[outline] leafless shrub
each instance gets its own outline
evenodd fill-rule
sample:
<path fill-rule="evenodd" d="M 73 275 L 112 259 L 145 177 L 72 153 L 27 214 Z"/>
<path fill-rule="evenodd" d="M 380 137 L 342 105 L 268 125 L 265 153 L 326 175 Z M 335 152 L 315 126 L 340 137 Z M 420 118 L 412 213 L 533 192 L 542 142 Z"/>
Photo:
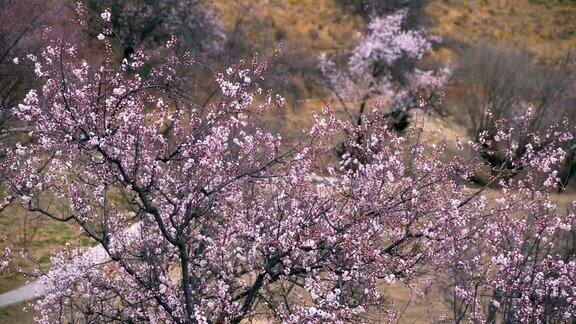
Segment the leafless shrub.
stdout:
<path fill-rule="evenodd" d="M 572 128 L 576 123 L 576 116 L 573 92 L 569 91 L 574 83 L 574 75 L 572 69 L 566 66 L 549 66 L 536 63 L 527 52 L 506 47 L 494 47 L 483 44 L 462 50 L 460 66 L 454 73 L 455 81 L 465 90 L 458 107 L 468 115 L 471 136 L 477 139 L 482 136 L 492 139 L 496 134 L 495 120 L 504 120 L 513 126 L 515 115 L 528 107 L 534 111 L 528 126 L 531 133 L 555 123 L 566 121 Z M 486 148 L 484 157 L 494 166 L 501 166 L 507 164 L 507 158 L 496 148 Z M 563 185 L 565 185 L 573 173 L 574 147 L 566 147 L 569 153 L 563 173 Z M 516 138 L 519 145 L 517 156 L 524 154 L 526 138 Z"/>
<path fill-rule="evenodd" d="M 47 11 L 44 1 L 30 0 L 20 0 L 16 1 L 0 0 L 0 141 L 23 130 L 12 123 L 12 109 L 23 97 L 25 93 L 33 84 L 33 67 L 25 64 L 19 64 L 23 56 L 38 45 L 39 37 L 37 32 L 44 23 L 43 18 Z"/>
<path fill-rule="evenodd" d="M 217 16 L 216 9 L 210 1 L 198 0 L 137 0 L 133 1 L 123 0 L 118 1 L 100 0 L 84 0 L 83 4 L 93 15 L 88 17 L 88 27 L 86 31 L 93 37 L 102 32 L 102 24 L 99 14 L 108 9 L 111 13 L 111 27 L 115 34 L 122 42 L 126 56 L 134 52 L 134 46 L 142 46 L 155 47 L 163 45 L 173 36 L 177 36 L 181 49 L 197 55 L 213 55 L 216 51 L 221 50 L 225 37 L 224 28 Z"/>
<path fill-rule="evenodd" d="M 457 82 L 463 84 L 465 88 L 465 94 L 463 100 L 464 109 L 468 113 L 471 126 L 471 131 L 475 137 L 483 131 L 489 131 L 495 127 L 490 123 L 485 112 L 487 106 L 495 117 L 509 117 L 512 107 L 526 98 L 530 92 L 529 85 L 532 72 L 527 70 L 526 66 L 531 67 L 529 55 L 524 52 L 518 52 L 505 48 L 494 48 L 483 46 L 466 49 L 462 53 L 460 68 L 454 72 Z"/>

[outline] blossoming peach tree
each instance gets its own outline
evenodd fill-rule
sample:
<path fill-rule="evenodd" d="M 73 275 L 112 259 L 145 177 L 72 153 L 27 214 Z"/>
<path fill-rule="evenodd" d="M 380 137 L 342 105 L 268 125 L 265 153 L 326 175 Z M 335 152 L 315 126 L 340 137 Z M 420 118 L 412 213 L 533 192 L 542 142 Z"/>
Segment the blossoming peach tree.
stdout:
<path fill-rule="evenodd" d="M 408 13 L 408 9 L 401 9 L 385 16 L 372 16 L 366 26 L 366 31 L 358 45 L 345 54 L 346 66 L 341 68 L 324 52 L 320 57 L 320 68 L 325 77 L 326 84 L 350 118 L 359 126 L 365 123 L 373 123 L 380 119 L 391 119 L 394 128 L 402 131 L 409 123 L 409 118 L 413 110 L 433 103 L 437 94 L 447 80 L 450 73 L 447 68 L 438 71 L 430 70 L 425 71 L 416 67 L 416 62 L 424 55 L 431 52 L 433 43 L 439 39 L 426 34 L 425 30 L 404 28 Z M 378 109 L 369 110 L 370 101 L 380 101 Z M 357 103 L 357 110 L 351 107 Z"/>
<path fill-rule="evenodd" d="M 83 58 L 76 46 L 55 38 L 39 55 L 29 55 L 27 59 L 34 67 L 43 87 L 31 90 L 14 114 L 32 128 L 28 144 L 4 149 L 6 158 L 0 164 L 0 176 L 8 192 L 3 204 L 18 202 L 29 212 L 76 225 L 83 234 L 102 246 L 106 259 L 69 247 L 53 254 L 51 272 L 39 274 L 47 294 L 36 303 L 39 322 L 77 321 L 170 322 L 178 323 L 237 322 L 259 316 L 284 322 L 344 322 L 400 318 L 402 305 L 397 305 L 388 288 L 395 284 L 425 292 L 433 277 L 451 281 L 453 312 L 444 315 L 456 321 L 505 319 L 523 321 L 567 320 L 576 316 L 576 264 L 573 243 L 573 214 L 559 209 L 550 193 L 557 182 L 556 168 L 564 153 L 557 145 L 571 138 L 558 127 L 531 134 L 527 151 L 504 168 L 487 167 L 475 153 L 480 146 L 507 147 L 512 153 L 517 145 L 511 140 L 527 118 L 519 115 L 517 125 L 500 124 L 499 135 L 485 143 L 458 143 L 450 155 L 448 141 L 433 144 L 423 140 L 424 129 L 416 122 L 402 136 L 384 124 L 373 124 L 363 141 L 347 140 L 367 158 L 361 161 L 346 153 L 337 163 L 328 157 L 334 137 L 357 127 L 354 121 L 340 119 L 327 107 L 297 141 L 287 143 L 261 126 L 259 116 L 283 100 L 258 86 L 267 65 L 257 60 L 233 66 L 213 75 L 221 91 L 209 102 L 200 104 L 180 91 L 178 70 L 196 64 L 191 58 L 173 55 L 173 40 L 160 51 L 134 53 L 129 60 L 118 63 L 110 37 L 103 38 L 104 58 Z M 479 172 L 487 172 L 491 181 L 484 187 L 472 187 L 467 179 Z"/>

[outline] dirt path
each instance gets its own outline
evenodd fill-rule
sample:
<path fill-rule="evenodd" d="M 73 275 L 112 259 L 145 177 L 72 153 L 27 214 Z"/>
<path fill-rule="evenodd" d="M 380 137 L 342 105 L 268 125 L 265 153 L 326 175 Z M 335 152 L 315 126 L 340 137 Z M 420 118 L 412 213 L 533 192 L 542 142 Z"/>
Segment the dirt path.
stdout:
<path fill-rule="evenodd" d="M 23 302 L 28 301 L 44 296 L 46 293 L 46 288 L 42 283 L 40 278 L 30 283 L 13 290 L 0 294 L 0 309 L 12 305 Z M 85 255 L 89 255 L 95 263 L 100 263 L 108 260 L 108 254 L 101 245 L 97 245 L 90 248 L 85 252 Z M 132 236 L 136 235 L 139 231 L 140 227 L 140 222 L 139 222 L 132 225 L 125 230 L 125 235 Z M 50 276 L 50 272 L 46 275 Z"/>

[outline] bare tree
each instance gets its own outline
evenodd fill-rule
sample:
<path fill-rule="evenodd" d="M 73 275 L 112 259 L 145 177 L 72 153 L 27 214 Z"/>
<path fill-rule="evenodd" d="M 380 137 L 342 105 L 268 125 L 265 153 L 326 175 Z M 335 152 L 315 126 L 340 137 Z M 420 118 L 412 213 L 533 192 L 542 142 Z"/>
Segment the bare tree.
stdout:
<path fill-rule="evenodd" d="M 517 125 L 515 120 L 518 115 L 524 115 L 526 109 L 531 111 L 531 120 L 526 126 L 529 132 L 535 132 L 565 119 L 570 127 L 576 124 L 573 100 L 573 94 L 569 91 L 574 83 L 574 76 L 570 66 L 548 66 L 535 63 L 533 58 L 525 51 L 504 47 L 494 47 L 483 44 L 478 46 L 466 48 L 461 54 L 461 64 L 454 74 L 455 81 L 465 89 L 465 94 L 458 108 L 466 111 L 469 117 L 471 133 L 475 139 L 495 137 L 498 126 L 493 122 L 505 120 L 510 126 Z M 498 147 L 486 147 L 481 155 L 494 166 L 509 164 L 511 157 L 506 157 Z M 518 146 L 516 156 L 522 155 L 525 151 L 528 140 L 522 131 L 516 139 Z M 563 179 L 568 180 L 571 167 L 567 160 Z M 571 146 L 567 144 L 566 149 L 572 151 Z M 574 154 L 569 154 L 568 159 Z"/>
<path fill-rule="evenodd" d="M 23 97 L 27 91 L 33 84 L 33 65 L 20 64 L 24 55 L 33 50 L 37 50 L 40 42 L 40 31 L 47 8 L 44 1 L 30 0 L 1 0 L 0 5 L 0 140 L 12 134 L 27 130 L 13 123 L 12 110 Z"/>

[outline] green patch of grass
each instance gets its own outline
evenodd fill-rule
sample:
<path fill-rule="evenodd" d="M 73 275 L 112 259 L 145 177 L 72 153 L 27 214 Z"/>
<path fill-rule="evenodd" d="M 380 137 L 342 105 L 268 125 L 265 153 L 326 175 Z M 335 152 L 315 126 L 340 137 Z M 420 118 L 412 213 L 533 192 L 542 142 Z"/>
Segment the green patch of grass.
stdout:
<path fill-rule="evenodd" d="M 0 323 L 20 324 L 29 323 L 34 323 L 34 317 L 38 315 L 33 308 L 24 303 L 15 305 L 6 308 L 0 309 Z M 24 308 L 28 309 L 25 311 L 22 309 Z"/>
<path fill-rule="evenodd" d="M 45 253 L 39 258 L 39 262 L 42 264 L 46 264 L 50 263 L 51 253 Z"/>
<path fill-rule="evenodd" d="M 85 247 L 91 246 L 93 245 L 93 241 L 90 239 L 86 237 L 81 237 L 80 240 L 80 244 Z"/>

